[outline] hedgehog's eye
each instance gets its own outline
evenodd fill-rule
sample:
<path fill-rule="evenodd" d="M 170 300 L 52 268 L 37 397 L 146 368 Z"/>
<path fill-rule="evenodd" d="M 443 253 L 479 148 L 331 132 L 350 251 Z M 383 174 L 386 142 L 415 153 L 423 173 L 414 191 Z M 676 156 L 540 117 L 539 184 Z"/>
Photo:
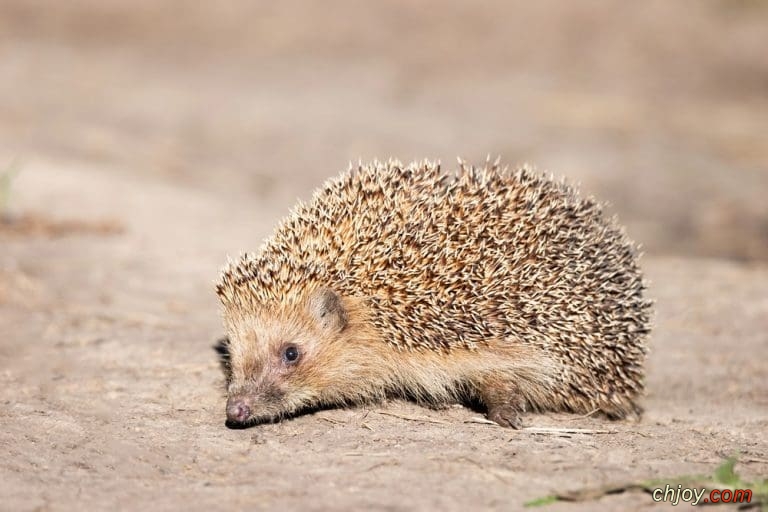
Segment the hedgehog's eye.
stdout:
<path fill-rule="evenodd" d="M 283 350 L 282 357 L 283 361 L 287 364 L 294 364 L 298 361 L 300 354 L 298 347 L 294 345 L 287 345 Z"/>

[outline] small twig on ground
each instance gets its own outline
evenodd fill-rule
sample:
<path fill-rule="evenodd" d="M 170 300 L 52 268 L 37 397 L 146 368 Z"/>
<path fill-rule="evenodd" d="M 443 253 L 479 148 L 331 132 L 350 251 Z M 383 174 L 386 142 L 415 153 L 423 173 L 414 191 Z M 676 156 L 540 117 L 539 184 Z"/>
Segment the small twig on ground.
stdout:
<path fill-rule="evenodd" d="M 433 419 L 425 417 L 413 417 L 409 416 L 401 415 L 395 413 L 383 411 L 372 411 L 378 414 L 390 416 L 399 418 L 404 420 L 422 422 L 426 422 L 430 423 L 446 425 L 450 423 L 444 421 L 438 420 Z"/>
<path fill-rule="evenodd" d="M 576 428 L 561 428 L 539 427 L 525 427 L 519 431 L 534 434 L 551 434 L 555 435 L 566 434 L 586 434 L 590 435 L 595 434 L 614 434 L 618 432 L 614 430 L 582 429 Z M 465 421 L 465 423 L 475 423 L 499 426 L 497 423 L 480 417 L 475 417 Z"/>
<path fill-rule="evenodd" d="M 332 424 L 346 424 L 347 422 L 330 418 L 322 416 L 318 416 L 317 415 L 318 419 L 323 420 Z"/>
<path fill-rule="evenodd" d="M 580 419 L 588 418 L 599 412 L 599 409 L 594 409 L 586 414 L 574 416 L 568 418 L 569 421 L 572 421 Z"/>
<path fill-rule="evenodd" d="M 371 466 L 365 470 L 366 472 L 380 467 L 387 466 L 398 466 L 400 462 L 394 461 L 383 461 L 378 463 Z"/>
<path fill-rule="evenodd" d="M 614 434 L 618 432 L 615 430 L 583 429 L 575 428 L 563 428 L 541 427 L 526 427 L 520 430 L 534 434 L 583 434 L 587 435 L 604 434 Z"/>
<path fill-rule="evenodd" d="M 768 459 L 755 457 L 740 457 L 739 460 L 740 463 L 755 463 L 768 464 Z"/>
<path fill-rule="evenodd" d="M 474 417 L 464 421 L 466 422 L 463 423 L 474 423 L 492 425 L 498 425 L 497 423 L 482 417 Z"/>

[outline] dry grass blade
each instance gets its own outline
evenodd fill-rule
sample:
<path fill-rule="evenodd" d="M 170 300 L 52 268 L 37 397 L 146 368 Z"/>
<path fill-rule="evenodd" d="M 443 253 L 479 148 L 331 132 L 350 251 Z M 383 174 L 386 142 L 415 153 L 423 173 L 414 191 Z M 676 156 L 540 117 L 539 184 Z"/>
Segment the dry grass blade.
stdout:
<path fill-rule="evenodd" d="M 533 434 L 551 434 L 555 435 L 566 434 L 582 434 L 586 435 L 607 434 L 616 434 L 617 430 L 593 429 L 567 428 L 541 427 L 525 427 L 521 431 Z"/>
<path fill-rule="evenodd" d="M 448 425 L 449 423 L 444 421 L 432 419 L 427 417 L 417 417 L 402 415 L 394 413 L 383 411 L 372 411 L 381 415 L 391 416 L 394 417 L 409 421 L 424 422 L 437 424 Z"/>

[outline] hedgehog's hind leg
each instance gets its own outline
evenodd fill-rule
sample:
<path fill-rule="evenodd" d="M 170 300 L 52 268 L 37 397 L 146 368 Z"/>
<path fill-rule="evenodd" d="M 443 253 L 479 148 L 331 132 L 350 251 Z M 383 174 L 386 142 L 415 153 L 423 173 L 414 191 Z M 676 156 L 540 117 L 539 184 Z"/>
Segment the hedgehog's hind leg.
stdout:
<path fill-rule="evenodd" d="M 522 416 L 526 412 L 527 403 L 517 383 L 509 378 L 498 375 L 484 377 L 476 386 L 478 397 L 487 409 L 487 418 L 492 421 L 504 427 L 510 427 L 516 429 L 521 429 L 523 425 Z"/>

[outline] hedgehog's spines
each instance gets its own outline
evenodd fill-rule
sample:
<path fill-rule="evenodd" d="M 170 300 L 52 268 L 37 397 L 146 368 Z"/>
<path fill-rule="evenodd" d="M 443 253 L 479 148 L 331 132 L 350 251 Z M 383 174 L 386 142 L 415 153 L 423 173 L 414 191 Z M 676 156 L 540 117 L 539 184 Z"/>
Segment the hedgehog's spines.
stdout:
<path fill-rule="evenodd" d="M 651 303 L 641 296 L 647 286 L 636 263 L 640 253 L 613 215 L 605 218 L 605 205 L 590 197 L 580 197 L 574 187 L 536 171 L 528 163 L 512 172 L 488 155 L 482 167 L 471 166 L 459 157 L 457 173 L 442 172 L 439 162 L 425 160 L 404 166 L 396 160 L 351 163 L 349 171 L 324 183 L 307 203 L 298 203 L 256 253 L 246 253 L 225 266 L 215 289 L 225 307 L 246 310 L 297 301 L 317 285 L 330 287 L 342 296 L 365 298 L 371 311 L 370 320 L 383 341 L 399 352 L 483 351 L 491 339 L 523 344 L 561 361 L 561 402 L 574 409 L 618 408 L 617 401 L 626 406 L 643 387 L 642 374 Z"/>

